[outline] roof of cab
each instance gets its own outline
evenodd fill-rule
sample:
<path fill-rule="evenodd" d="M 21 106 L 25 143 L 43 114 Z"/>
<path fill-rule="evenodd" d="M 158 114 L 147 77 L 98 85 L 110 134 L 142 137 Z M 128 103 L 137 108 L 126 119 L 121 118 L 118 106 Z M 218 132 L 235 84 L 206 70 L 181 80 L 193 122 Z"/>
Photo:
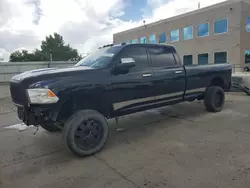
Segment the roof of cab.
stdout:
<path fill-rule="evenodd" d="M 99 49 L 107 47 L 118 46 L 163 46 L 174 47 L 174 46 L 167 44 L 156 44 L 142 43 L 132 43 L 134 44 L 128 43 L 128 44 L 124 42 L 120 44 L 108 44 L 101 47 L 99 47 Z"/>

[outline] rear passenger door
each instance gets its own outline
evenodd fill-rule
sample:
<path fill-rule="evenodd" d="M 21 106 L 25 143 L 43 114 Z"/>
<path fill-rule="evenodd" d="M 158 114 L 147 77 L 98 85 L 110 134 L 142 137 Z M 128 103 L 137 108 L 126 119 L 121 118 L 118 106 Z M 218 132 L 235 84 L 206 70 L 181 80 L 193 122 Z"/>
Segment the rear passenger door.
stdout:
<path fill-rule="evenodd" d="M 178 100 L 182 100 L 185 88 L 185 72 L 183 66 L 176 63 L 176 60 L 173 52 L 174 52 L 172 47 L 162 46 L 153 46 L 148 48 L 147 47 L 154 73 L 154 80 L 153 82 L 154 86 L 155 100 L 158 100 L 164 102 L 162 103 Z"/>
<path fill-rule="evenodd" d="M 112 85 L 112 89 L 111 93 L 112 93 L 111 99 L 113 104 L 113 107 L 116 112 L 120 112 L 125 113 L 126 111 L 135 110 L 144 106 L 151 102 L 154 98 L 153 81 L 152 79 L 153 75 L 153 68 L 148 64 L 150 64 L 147 53 L 146 48 L 142 46 L 138 45 L 130 45 L 126 46 L 114 60 L 116 64 L 119 63 L 122 58 L 133 58 L 135 61 L 135 67 L 131 68 L 127 73 L 115 75 L 112 75 L 111 79 Z"/>

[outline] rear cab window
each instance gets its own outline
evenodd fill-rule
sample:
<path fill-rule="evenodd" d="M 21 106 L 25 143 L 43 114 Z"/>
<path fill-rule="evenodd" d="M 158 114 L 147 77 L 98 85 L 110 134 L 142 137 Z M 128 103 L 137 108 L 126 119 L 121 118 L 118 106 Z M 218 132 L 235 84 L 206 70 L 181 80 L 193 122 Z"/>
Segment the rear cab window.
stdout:
<path fill-rule="evenodd" d="M 160 46 L 151 46 L 153 47 L 148 47 L 147 49 L 150 56 L 151 62 L 153 63 L 151 63 L 153 67 L 170 67 L 178 65 L 176 63 L 176 62 L 175 58 L 170 47 Z"/>

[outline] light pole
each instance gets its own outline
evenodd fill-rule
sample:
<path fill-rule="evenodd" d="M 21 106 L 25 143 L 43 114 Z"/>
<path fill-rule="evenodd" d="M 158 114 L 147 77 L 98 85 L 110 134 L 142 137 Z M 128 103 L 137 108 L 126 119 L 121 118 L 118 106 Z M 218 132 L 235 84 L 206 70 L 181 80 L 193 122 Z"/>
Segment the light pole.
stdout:
<path fill-rule="evenodd" d="M 145 28 L 147 27 L 146 22 L 147 21 L 143 20 L 143 24 Z M 146 37 L 142 40 L 145 40 L 142 42 L 147 43 L 147 37 Z"/>
<path fill-rule="evenodd" d="M 52 50 L 50 48 L 50 55 L 49 53 L 50 60 L 49 61 L 48 68 L 50 68 L 53 60 L 52 57 Z"/>

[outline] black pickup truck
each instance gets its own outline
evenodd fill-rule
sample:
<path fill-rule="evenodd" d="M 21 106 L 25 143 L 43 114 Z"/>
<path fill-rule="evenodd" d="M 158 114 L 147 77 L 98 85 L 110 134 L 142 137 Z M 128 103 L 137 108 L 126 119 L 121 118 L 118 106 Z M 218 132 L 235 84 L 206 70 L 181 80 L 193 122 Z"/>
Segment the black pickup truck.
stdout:
<path fill-rule="evenodd" d="M 48 131 L 53 132 L 62 130 L 64 140 L 68 148 L 75 154 L 81 156 L 91 155 L 99 151 L 104 145 L 108 136 L 108 126 L 107 119 L 116 118 L 120 116 L 150 109 L 178 103 L 186 101 L 203 100 L 207 110 L 211 112 L 219 112 L 223 107 L 225 98 L 224 91 L 230 90 L 232 69 L 229 64 L 197 65 L 183 66 L 179 57 L 174 47 L 166 45 L 150 44 L 121 44 L 119 45 L 107 45 L 97 50 L 80 61 L 72 67 L 59 69 L 55 68 L 49 68 L 30 71 L 14 76 L 10 82 L 10 90 L 13 102 L 17 107 L 18 117 L 27 125 L 41 126 Z"/>

